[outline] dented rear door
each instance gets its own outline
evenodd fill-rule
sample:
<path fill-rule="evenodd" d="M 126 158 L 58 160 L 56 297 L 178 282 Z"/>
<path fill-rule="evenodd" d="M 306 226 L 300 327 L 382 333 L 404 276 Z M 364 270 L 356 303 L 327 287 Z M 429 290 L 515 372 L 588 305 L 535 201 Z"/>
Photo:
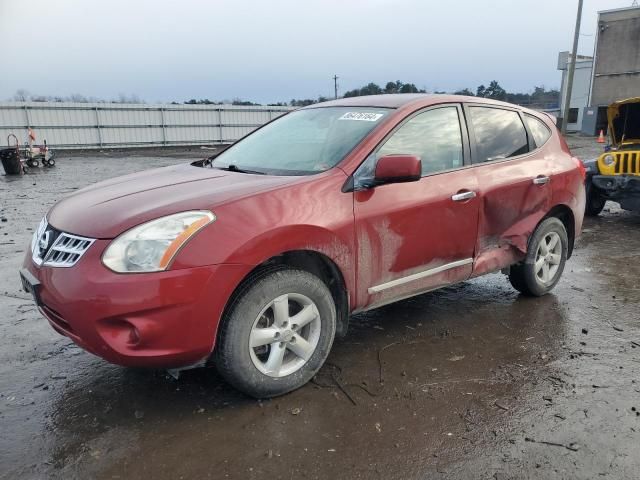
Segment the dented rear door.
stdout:
<path fill-rule="evenodd" d="M 479 212 L 478 239 L 473 275 L 479 275 L 506 267 L 524 258 L 526 251 L 528 238 L 539 221 L 549 211 L 552 195 L 552 158 L 536 148 L 526 128 L 521 114 L 518 110 L 484 105 L 465 105 L 465 113 L 468 120 L 473 162 L 479 189 Z"/>

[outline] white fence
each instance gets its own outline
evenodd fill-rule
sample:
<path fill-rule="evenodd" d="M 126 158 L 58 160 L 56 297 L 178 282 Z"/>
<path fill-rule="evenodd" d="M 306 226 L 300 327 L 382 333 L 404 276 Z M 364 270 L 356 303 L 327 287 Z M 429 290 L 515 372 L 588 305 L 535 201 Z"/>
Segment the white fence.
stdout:
<path fill-rule="evenodd" d="M 59 148 L 83 148 L 200 145 L 231 143 L 263 124 L 289 111 L 290 107 L 278 107 L 218 105 L 166 105 L 48 102 L 0 102 L 0 149 L 10 133 L 14 133 L 23 144 L 26 139 L 29 126 L 35 132 L 37 145 L 46 139 L 48 145 Z"/>

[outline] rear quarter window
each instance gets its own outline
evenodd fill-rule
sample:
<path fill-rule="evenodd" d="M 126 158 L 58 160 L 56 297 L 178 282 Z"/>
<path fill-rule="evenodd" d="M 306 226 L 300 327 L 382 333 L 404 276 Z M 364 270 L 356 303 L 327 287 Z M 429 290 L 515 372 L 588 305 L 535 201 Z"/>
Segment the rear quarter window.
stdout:
<path fill-rule="evenodd" d="M 480 107 L 470 106 L 471 118 L 476 146 L 476 157 L 473 163 L 479 163 L 505 159 L 529 152 L 527 133 L 518 113 L 514 111 L 491 107 Z"/>
<path fill-rule="evenodd" d="M 538 148 L 544 145 L 551 136 L 551 131 L 544 122 L 537 118 L 529 114 L 525 114 L 525 121 L 530 132 L 533 137 L 536 147 Z"/>

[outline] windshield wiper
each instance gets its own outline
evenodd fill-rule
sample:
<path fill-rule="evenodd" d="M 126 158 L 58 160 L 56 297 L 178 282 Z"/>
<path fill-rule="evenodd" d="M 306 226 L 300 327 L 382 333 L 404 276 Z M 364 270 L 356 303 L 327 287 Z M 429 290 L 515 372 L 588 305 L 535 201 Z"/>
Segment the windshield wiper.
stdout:
<path fill-rule="evenodd" d="M 231 171 L 241 173 L 254 174 L 265 175 L 265 173 L 263 172 L 252 170 L 239 168 L 238 166 L 234 164 L 230 164 L 227 166 L 215 166 L 212 164 L 212 168 L 214 168 L 227 171 Z"/>

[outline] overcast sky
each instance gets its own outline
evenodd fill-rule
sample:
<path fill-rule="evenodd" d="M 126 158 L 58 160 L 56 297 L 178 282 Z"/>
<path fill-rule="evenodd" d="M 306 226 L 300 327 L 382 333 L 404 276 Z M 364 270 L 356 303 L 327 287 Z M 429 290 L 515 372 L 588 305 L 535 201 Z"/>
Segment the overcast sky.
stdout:
<path fill-rule="evenodd" d="M 529 91 L 536 85 L 559 87 L 561 73 L 556 70 L 558 51 L 570 50 L 578 0 L 179 0 L 0 0 L 0 99 L 10 99 L 19 88 L 40 95 L 69 95 L 74 93 L 108 99 L 134 94 L 148 102 L 209 98 L 213 100 L 240 98 L 264 103 L 333 95 L 333 74 L 338 74 L 341 93 L 372 81 L 383 85 L 389 80 L 412 82 L 422 89 L 451 91 L 497 80 L 509 91 Z M 632 0 L 585 0 L 580 48 L 581 53 L 592 55 L 597 11 L 631 6 Z"/>

